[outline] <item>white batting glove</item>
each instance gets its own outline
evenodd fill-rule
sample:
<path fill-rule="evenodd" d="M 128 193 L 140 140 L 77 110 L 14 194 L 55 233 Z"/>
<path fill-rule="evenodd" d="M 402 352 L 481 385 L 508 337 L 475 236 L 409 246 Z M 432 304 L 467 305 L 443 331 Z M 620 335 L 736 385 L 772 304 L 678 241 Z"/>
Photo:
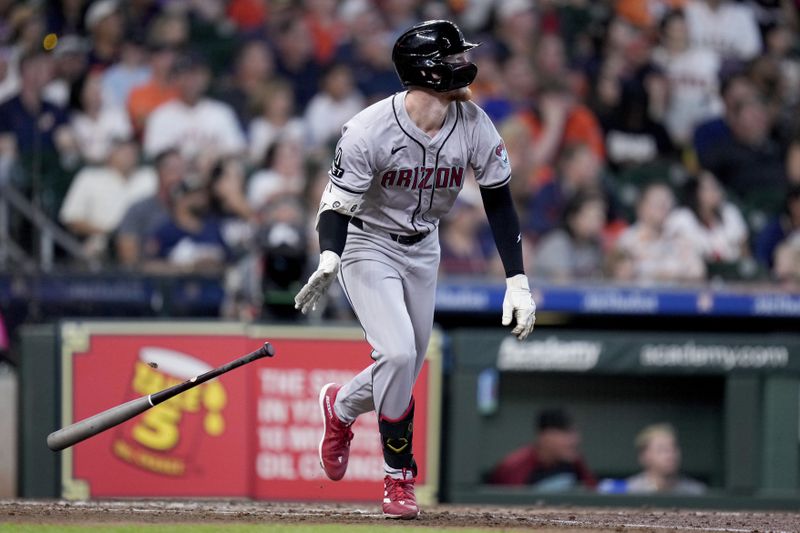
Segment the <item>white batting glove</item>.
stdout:
<path fill-rule="evenodd" d="M 326 292 L 332 283 L 338 273 L 340 262 L 340 258 L 334 251 L 326 250 L 321 253 L 318 268 L 310 277 L 308 281 L 302 288 L 295 297 L 295 308 L 306 314 L 310 311 L 315 310 L 319 300 Z"/>
<path fill-rule="evenodd" d="M 502 326 L 510 326 L 513 317 L 517 323 L 511 333 L 520 340 L 524 340 L 534 328 L 536 306 L 531 295 L 528 279 L 524 274 L 519 274 L 505 280 L 507 285 L 503 303 Z"/>

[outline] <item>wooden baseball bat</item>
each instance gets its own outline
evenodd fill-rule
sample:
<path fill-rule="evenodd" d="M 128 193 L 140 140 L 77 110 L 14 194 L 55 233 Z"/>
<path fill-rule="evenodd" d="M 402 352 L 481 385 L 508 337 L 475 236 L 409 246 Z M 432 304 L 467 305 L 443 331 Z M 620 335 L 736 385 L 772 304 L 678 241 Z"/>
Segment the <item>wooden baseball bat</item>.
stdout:
<path fill-rule="evenodd" d="M 272 357 L 275 353 L 274 348 L 269 342 L 265 342 L 260 348 L 235 360 L 178 384 L 158 392 L 138 398 L 111 408 L 78 422 L 71 424 L 48 435 L 47 440 L 48 447 L 54 451 L 59 451 L 64 449 L 115 426 L 183 392 L 234 369 L 264 357 Z"/>

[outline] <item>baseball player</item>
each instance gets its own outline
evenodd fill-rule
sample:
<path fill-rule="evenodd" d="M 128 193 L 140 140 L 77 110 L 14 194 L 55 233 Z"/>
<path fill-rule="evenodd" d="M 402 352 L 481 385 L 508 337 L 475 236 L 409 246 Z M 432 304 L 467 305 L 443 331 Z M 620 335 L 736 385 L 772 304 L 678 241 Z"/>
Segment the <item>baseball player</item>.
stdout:
<path fill-rule="evenodd" d="M 450 210 L 464 183 L 467 165 L 472 166 L 507 279 L 501 324 L 515 323 L 512 333 L 522 340 L 532 331 L 536 310 L 523 269 L 519 224 L 509 190 L 511 171 L 504 143 L 486 114 L 468 98 L 478 68 L 466 58 L 466 52 L 478 45 L 467 42 L 459 28 L 450 21 L 434 20 L 415 25 L 400 36 L 394 45 L 392 59 L 402 83 L 408 88 L 363 110 L 344 125 L 329 174 L 329 182 L 322 195 L 317 222 L 321 254 L 318 268 L 295 298 L 296 307 L 306 313 L 312 309 L 337 276 L 372 348 L 372 364 L 346 384 L 326 384 L 319 395 L 325 430 L 319 449 L 321 466 L 331 480 L 341 480 L 347 468 L 353 421 L 360 415 L 374 410 L 378 414 L 385 468 L 383 510 L 386 517 L 410 519 L 420 514 L 413 491 L 417 469 L 412 452 L 414 405 L 412 388 L 422 366 L 432 329 L 436 281 L 440 254 L 438 230 L 439 219 Z"/>

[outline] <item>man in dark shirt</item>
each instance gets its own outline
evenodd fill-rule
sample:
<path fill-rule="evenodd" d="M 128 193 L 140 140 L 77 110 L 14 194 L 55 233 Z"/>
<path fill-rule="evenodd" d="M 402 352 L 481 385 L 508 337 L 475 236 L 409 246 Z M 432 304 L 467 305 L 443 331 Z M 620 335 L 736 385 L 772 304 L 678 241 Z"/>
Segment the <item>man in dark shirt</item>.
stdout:
<path fill-rule="evenodd" d="M 42 91 L 52 78 L 53 67 L 52 58 L 43 52 L 34 51 L 23 56 L 20 61 L 20 89 L 17 95 L 0 104 L 0 138 L 4 145 L 10 145 L 15 147 L 22 173 L 21 180 L 17 185 L 34 198 L 51 216 L 55 217 L 61 201 L 69 185 L 69 174 L 63 170 L 61 165 L 70 154 L 77 155 L 76 146 L 67 124 L 67 118 L 63 109 L 42 99 Z"/>
<path fill-rule="evenodd" d="M 20 93 L 0 105 L 0 134 L 12 134 L 16 139 L 16 146 L 21 156 L 28 156 L 35 152 L 55 152 L 57 147 L 57 132 L 66 122 L 66 115 L 62 109 L 42 99 L 42 91 L 52 78 L 53 60 L 44 53 L 37 52 L 23 56 L 20 61 L 21 83 Z"/>
<path fill-rule="evenodd" d="M 596 479 L 585 463 L 578 448 L 580 437 L 570 418 L 563 410 L 553 409 L 540 412 L 537 423 L 538 432 L 534 442 L 512 452 L 501 461 L 490 474 L 488 481 L 493 484 L 514 485 L 529 485 L 538 490 L 551 492 L 564 491 L 579 488 L 595 488 Z"/>
<path fill-rule="evenodd" d="M 737 84 L 738 89 L 725 99 L 725 122 L 730 132 L 729 136 L 723 135 L 704 144 L 697 154 L 702 167 L 715 174 L 735 199 L 744 203 L 746 209 L 757 207 L 769 214 L 775 213 L 780 209 L 786 188 L 786 183 L 782 148 L 769 136 L 773 123 L 762 96 L 749 80 L 739 78 Z"/>

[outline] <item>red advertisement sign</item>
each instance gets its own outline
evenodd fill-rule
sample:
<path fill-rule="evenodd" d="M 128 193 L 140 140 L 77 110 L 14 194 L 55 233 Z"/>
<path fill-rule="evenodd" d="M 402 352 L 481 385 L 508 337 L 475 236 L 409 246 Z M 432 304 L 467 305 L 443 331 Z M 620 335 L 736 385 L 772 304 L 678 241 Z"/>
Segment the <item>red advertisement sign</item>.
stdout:
<path fill-rule="evenodd" d="M 134 419 L 76 445 L 73 450 L 73 476 L 88 483 L 91 497 L 127 496 L 247 496 L 249 488 L 247 434 L 247 373 L 232 372 L 221 379 L 210 381 L 149 410 Z M 161 390 L 227 362 L 232 354 L 245 353 L 249 344 L 245 338 L 228 336 L 202 337 L 193 336 L 91 335 L 88 351 L 72 354 L 73 375 L 72 400 L 74 420 L 79 420 L 126 401 Z"/>
<path fill-rule="evenodd" d="M 318 446 L 321 435 L 321 416 L 318 405 L 319 391 L 324 384 L 331 382 L 344 383 L 371 363 L 371 348 L 365 341 L 280 339 L 275 341 L 276 352 L 281 355 L 273 360 L 260 362 L 256 371 L 251 374 L 254 384 L 256 408 L 255 433 L 255 474 L 254 497 L 261 499 L 360 501 L 374 501 L 382 497 L 383 459 L 376 415 L 372 412 L 361 416 L 353 426 L 354 436 L 348 470 L 343 480 L 334 483 L 326 478 L 319 465 Z M 426 363 L 415 388 L 416 403 L 414 445 L 415 457 L 420 469 L 419 483 L 425 483 L 427 459 L 426 441 L 427 437 L 428 367 Z"/>
<path fill-rule="evenodd" d="M 322 429 L 318 401 L 319 389 L 328 382 L 344 383 L 371 363 L 369 344 L 340 334 L 311 339 L 298 338 L 304 328 L 284 328 L 285 336 L 268 336 L 277 351 L 274 358 L 260 360 L 192 389 L 112 429 L 79 443 L 63 455 L 66 497 L 245 497 L 274 500 L 376 501 L 382 496 L 383 460 L 375 412 L 363 415 L 355 424 L 349 469 L 343 481 L 331 482 L 324 475 L 318 463 L 318 445 Z M 65 342 L 65 346 L 78 345 L 78 349 L 64 349 L 64 399 L 67 407 L 64 424 L 79 420 L 108 408 L 182 382 L 257 348 L 265 340 L 251 335 L 201 335 L 181 332 L 159 335 L 110 333 L 107 325 L 95 334 L 88 328 L 88 342 Z M 428 479 L 429 366 L 426 362 L 416 387 L 415 456 L 420 469 L 420 486 Z M 147 329 L 141 325 L 128 324 L 120 330 Z M 183 328 L 197 332 L 197 326 Z"/>

